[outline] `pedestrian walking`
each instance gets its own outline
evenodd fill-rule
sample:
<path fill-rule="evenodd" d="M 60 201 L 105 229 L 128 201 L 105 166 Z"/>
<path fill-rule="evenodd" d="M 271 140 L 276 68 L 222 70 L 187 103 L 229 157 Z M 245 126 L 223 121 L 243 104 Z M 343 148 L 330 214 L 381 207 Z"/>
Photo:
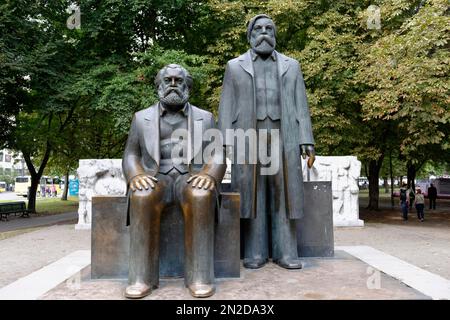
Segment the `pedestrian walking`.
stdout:
<path fill-rule="evenodd" d="M 428 189 L 429 207 L 430 211 L 431 209 L 435 210 L 436 208 L 437 191 L 436 187 L 432 184 L 430 184 L 430 186 Z"/>
<path fill-rule="evenodd" d="M 402 212 L 403 220 L 406 221 L 408 220 L 408 214 L 409 198 L 409 194 L 407 186 L 406 182 L 405 184 L 404 182 L 402 186 L 400 189 L 400 204 Z"/>
<path fill-rule="evenodd" d="M 424 220 L 424 212 L 425 200 L 420 188 L 418 188 L 415 197 L 415 205 L 417 213 L 418 218 L 422 223 Z"/>

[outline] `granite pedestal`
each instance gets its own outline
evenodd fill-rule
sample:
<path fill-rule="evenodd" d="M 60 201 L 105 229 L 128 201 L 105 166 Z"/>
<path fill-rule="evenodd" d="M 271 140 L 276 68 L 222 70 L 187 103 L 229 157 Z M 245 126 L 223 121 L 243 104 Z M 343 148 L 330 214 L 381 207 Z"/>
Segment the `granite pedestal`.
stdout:
<path fill-rule="evenodd" d="M 125 196 L 94 196 L 92 200 L 92 240 L 91 275 L 92 279 L 122 279 L 128 277 L 129 252 L 130 242 L 129 229 L 126 225 L 126 210 L 127 200 Z M 218 220 L 215 225 L 215 254 L 214 258 L 216 278 L 240 277 L 239 240 L 240 233 L 239 222 L 240 217 L 239 210 L 239 193 L 221 192 L 222 199 Z M 181 211 L 178 207 L 170 207 L 163 212 L 161 220 L 160 263 L 160 277 L 164 278 L 183 277 L 184 259 L 184 223 Z"/>
<path fill-rule="evenodd" d="M 310 182 L 304 182 L 304 197 L 305 201 L 304 208 L 304 215 L 302 219 L 298 219 L 296 223 L 297 229 L 297 247 L 299 257 L 333 257 L 334 253 L 333 215 L 332 198 L 332 185 L 331 181 L 314 181 Z M 244 245 L 243 241 L 244 237 L 242 233 L 243 227 L 243 222 L 241 219 L 241 246 L 240 255 L 242 260 L 244 257 Z M 269 255 L 271 258 L 271 248 L 269 245 Z M 269 237 L 271 237 L 271 231 L 269 227 Z"/>
<path fill-rule="evenodd" d="M 304 197 L 305 201 L 304 208 L 304 214 L 303 218 L 297 221 L 297 239 L 298 253 L 300 257 L 332 257 L 334 253 L 333 215 L 332 202 L 332 194 L 331 181 L 314 181 L 312 182 L 304 182 Z"/>

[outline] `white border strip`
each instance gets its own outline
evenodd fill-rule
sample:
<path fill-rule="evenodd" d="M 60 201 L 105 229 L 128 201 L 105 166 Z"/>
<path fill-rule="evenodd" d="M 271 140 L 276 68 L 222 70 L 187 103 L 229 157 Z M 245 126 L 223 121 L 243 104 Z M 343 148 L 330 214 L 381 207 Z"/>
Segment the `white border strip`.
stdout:
<path fill-rule="evenodd" d="M 395 278 L 435 300 L 443 299 L 450 300 L 450 281 L 442 277 L 427 271 L 369 246 L 336 246 L 334 250 L 343 250 L 379 270 Z"/>
<path fill-rule="evenodd" d="M 72 253 L 10 284 L 0 289 L 0 300 L 35 300 L 64 281 L 78 273 L 91 263 L 91 254 L 90 250 L 80 250 Z"/>

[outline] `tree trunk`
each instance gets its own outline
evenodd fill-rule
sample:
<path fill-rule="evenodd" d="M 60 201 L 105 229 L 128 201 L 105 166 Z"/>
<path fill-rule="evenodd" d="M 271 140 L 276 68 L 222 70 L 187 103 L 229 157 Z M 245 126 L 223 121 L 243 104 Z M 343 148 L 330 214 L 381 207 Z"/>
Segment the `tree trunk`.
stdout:
<path fill-rule="evenodd" d="M 407 180 L 408 186 L 415 190 L 415 186 L 416 170 L 416 166 L 410 161 L 408 161 L 407 164 Z"/>
<path fill-rule="evenodd" d="M 392 156 L 392 152 L 391 150 L 389 157 L 389 164 L 391 187 L 391 207 L 394 208 L 394 182 L 393 171 Z"/>
<path fill-rule="evenodd" d="M 25 161 L 31 177 L 31 186 L 28 193 L 28 208 L 27 208 L 30 212 L 35 213 L 36 211 L 36 199 L 37 189 L 40 180 L 43 174 L 45 168 L 50 157 L 51 149 L 49 142 L 47 142 L 45 152 L 38 170 L 37 172 L 32 162 L 31 157 L 28 153 L 22 152 Z"/>
<path fill-rule="evenodd" d="M 63 192 L 61 200 L 66 201 L 67 201 L 68 192 L 69 180 L 69 172 L 68 170 L 65 174 L 65 175 L 64 192 Z"/>
<path fill-rule="evenodd" d="M 369 165 L 369 178 L 368 176 L 369 184 L 369 203 L 367 208 L 370 210 L 379 210 L 379 175 L 381 167 L 383 160 L 383 155 L 377 160 L 370 160 Z"/>
<path fill-rule="evenodd" d="M 388 178 L 386 177 L 383 178 L 384 182 L 382 183 L 384 183 L 385 193 L 389 193 Z"/>
<path fill-rule="evenodd" d="M 31 185 L 29 188 L 27 196 L 28 200 L 28 210 L 29 210 L 34 213 L 37 211 L 35 211 L 36 205 L 36 200 L 37 188 L 39 184 L 40 179 L 41 178 L 36 175 L 38 174 L 33 174 L 35 175 L 31 175 Z"/>

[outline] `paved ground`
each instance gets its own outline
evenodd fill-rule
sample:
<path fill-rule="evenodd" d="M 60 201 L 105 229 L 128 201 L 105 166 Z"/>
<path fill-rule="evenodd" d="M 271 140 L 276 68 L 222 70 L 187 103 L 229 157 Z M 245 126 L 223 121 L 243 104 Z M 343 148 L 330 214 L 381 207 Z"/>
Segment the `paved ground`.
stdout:
<path fill-rule="evenodd" d="M 26 200 L 26 197 L 21 196 L 17 196 L 14 192 L 1 192 L 0 195 L 0 201 L 5 200 L 13 200 L 22 201 Z"/>
<path fill-rule="evenodd" d="M 335 245 L 368 245 L 392 255 L 412 264 L 450 280 L 450 200 L 442 200 L 438 202 L 438 208 L 434 210 L 425 209 L 425 220 L 422 224 L 417 218 L 415 209 L 409 213 L 409 221 L 403 221 L 399 207 L 390 209 L 390 201 L 382 201 L 383 212 L 371 212 L 363 209 L 366 203 L 364 198 L 360 202 L 360 218 L 365 221 L 365 228 L 338 228 L 334 230 Z"/>
<path fill-rule="evenodd" d="M 385 210 L 374 213 L 361 209 L 360 217 L 365 221 L 365 228 L 335 228 L 335 244 L 340 246 L 351 245 L 368 245 L 450 280 L 450 201 L 441 201 L 437 210 L 432 212 L 425 210 L 425 222 L 419 222 L 414 213 L 410 214 L 410 219 L 406 222 L 401 220 L 399 207 L 391 211 L 387 202 L 381 203 Z M 47 226 L 34 231 L 22 234 L 0 241 L 0 288 L 67 255 L 73 251 L 90 249 L 90 231 L 82 230 L 74 230 L 74 220 L 72 224 Z M 351 288 L 344 284 L 328 292 L 322 293 L 308 289 L 300 292 L 298 298 L 358 298 L 357 292 L 364 292 L 363 283 L 351 283 Z M 344 270 L 348 264 L 342 260 L 337 260 L 329 266 L 321 265 L 323 272 L 316 276 L 312 276 L 310 284 L 320 287 L 319 282 L 313 283 L 323 277 L 327 277 L 329 271 L 331 275 L 337 270 Z M 366 266 L 354 264 L 355 278 L 367 279 Z M 173 287 L 174 292 L 181 295 L 185 294 L 182 283 L 167 281 L 163 286 Z M 125 283 L 112 285 L 105 283 L 106 287 L 110 288 L 117 299 Z M 262 277 L 264 279 L 274 272 L 280 270 L 275 266 L 269 267 Z M 88 285 L 95 290 L 102 286 L 103 281 L 94 281 Z M 301 283 L 310 281 L 300 276 L 294 283 Z M 252 273 L 243 273 L 246 279 L 251 279 Z M 21 219 L 17 221 L 32 221 L 39 218 L 35 217 L 30 219 Z M 229 299 L 224 292 L 225 296 L 220 294 L 215 298 Z M 289 286 L 288 276 L 281 284 Z M 250 290 L 249 284 L 243 286 L 241 290 Z M 83 297 L 82 290 L 73 297 Z M 353 275 L 344 272 L 350 279 Z M 163 296 L 153 295 L 155 299 Z M 362 198 L 361 207 L 365 204 Z M 350 293 L 356 288 L 355 294 Z M 309 272 L 305 269 L 303 275 Z M 399 289 L 397 281 L 395 287 Z"/>
<path fill-rule="evenodd" d="M 37 230 L 2 240 L 0 240 L 0 271 L 0 288 L 65 256 L 76 250 L 90 249 L 90 231 L 80 230 L 75 230 L 73 224 L 68 225 L 57 225 L 41 228 Z"/>
<path fill-rule="evenodd" d="M 237 279 L 217 279 L 216 284 L 216 294 L 208 299 L 239 300 L 287 300 L 320 299 L 428 299 L 428 297 L 392 278 L 380 273 L 380 287 L 369 289 L 367 285 L 369 276 L 367 272 L 368 265 L 341 251 L 337 251 L 335 258 L 320 259 L 312 258 L 305 259 L 305 267 L 301 270 L 286 270 L 272 263 L 268 264 L 261 269 L 253 270 L 241 268 L 241 277 Z M 73 279 L 44 294 L 41 298 L 45 300 L 64 299 L 124 299 L 123 291 L 127 285 L 126 281 L 89 280 L 89 266 L 81 275 L 79 284 Z M 184 285 L 184 279 L 173 279 L 167 280 L 161 279 L 160 286 L 145 300 L 163 300 L 167 299 L 182 300 L 193 299 Z"/>

